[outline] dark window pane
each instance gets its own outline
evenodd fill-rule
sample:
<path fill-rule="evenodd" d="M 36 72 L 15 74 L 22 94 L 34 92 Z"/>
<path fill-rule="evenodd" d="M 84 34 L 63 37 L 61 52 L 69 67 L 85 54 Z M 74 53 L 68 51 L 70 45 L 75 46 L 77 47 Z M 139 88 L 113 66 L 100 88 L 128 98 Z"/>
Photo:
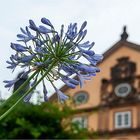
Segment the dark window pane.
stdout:
<path fill-rule="evenodd" d="M 129 124 L 129 118 L 128 114 L 125 114 L 124 117 L 124 124 L 127 125 Z"/>
<path fill-rule="evenodd" d="M 117 118 L 117 122 L 118 126 L 121 126 L 122 124 L 122 115 L 118 115 Z"/>

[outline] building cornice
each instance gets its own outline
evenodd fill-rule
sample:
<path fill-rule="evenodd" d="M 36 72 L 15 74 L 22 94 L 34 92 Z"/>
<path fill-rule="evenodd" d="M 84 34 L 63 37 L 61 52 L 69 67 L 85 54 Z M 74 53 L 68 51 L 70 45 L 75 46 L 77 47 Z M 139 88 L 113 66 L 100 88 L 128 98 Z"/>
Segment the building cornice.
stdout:
<path fill-rule="evenodd" d="M 117 105 L 115 104 L 100 105 L 93 107 L 89 107 L 85 108 L 77 109 L 74 110 L 75 113 L 88 113 L 86 112 L 90 113 L 88 112 L 93 112 L 106 109 L 120 108 L 121 106 L 121 108 L 124 107 L 133 106 L 140 105 L 140 101 L 139 100 L 137 101 L 132 100 L 132 101 L 121 103 L 122 104 L 118 103 Z"/>

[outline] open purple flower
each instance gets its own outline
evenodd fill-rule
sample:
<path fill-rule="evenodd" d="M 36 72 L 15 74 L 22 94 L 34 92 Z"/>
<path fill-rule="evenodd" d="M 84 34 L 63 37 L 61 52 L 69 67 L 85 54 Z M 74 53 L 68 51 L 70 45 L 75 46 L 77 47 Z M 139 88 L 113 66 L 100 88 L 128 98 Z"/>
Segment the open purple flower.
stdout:
<path fill-rule="evenodd" d="M 56 31 L 52 23 L 47 19 L 43 17 L 41 21 L 44 25 L 36 25 L 33 20 L 29 20 L 29 26 L 26 26 L 25 29 L 21 28 L 21 33 L 17 35 L 18 39 L 17 41 L 21 42 L 22 44 L 15 43 L 11 43 L 11 49 L 15 50 L 15 54 L 12 54 L 10 58 L 11 59 L 6 62 L 10 65 L 7 68 L 14 70 L 18 67 L 23 68 L 28 70 L 28 75 L 34 72 L 37 72 L 32 79 L 32 83 L 33 83 L 31 87 L 37 86 L 41 81 L 43 85 L 44 100 L 48 102 L 48 90 L 45 81 L 49 81 L 53 86 L 55 90 L 59 100 L 61 102 L 65 101 L 68 97 L 58 89 L 56 87 L 54 84 L 54 80 L 62 80 L 69 88 L 75 88 L 78 84 L 82 88 L 85 80 L 90 80 L 92 76 L 96 76 L 96 73 L 100 71 L 95 65 L 102 60 L 103 56 L 95 53 L 92 49 L 94 42 L 90 43 L 89 41 L 83 42 L 83 40 L 87 33 L 86 27 L 87 23 L 85 20 L 78 31 L 77 23 L 71 23 L 64 34 L 64 25 L 61 26 L 60 32 Z M 15 80 L 11 81 L 3 81 L 7 84 L 4 86 L 9 88 L 13 86 L 15 82 Z M 24 99 L 26 102 L 29 101 L 33 93 L 31 91 Z M 88 62 L 85 63 L 81 62 L 81 58 L 85 58 Z M 78 78 L 76 79 L 70 78 L 75 74 Z M 42 76 L 41 80 L 38 79 Z"/>

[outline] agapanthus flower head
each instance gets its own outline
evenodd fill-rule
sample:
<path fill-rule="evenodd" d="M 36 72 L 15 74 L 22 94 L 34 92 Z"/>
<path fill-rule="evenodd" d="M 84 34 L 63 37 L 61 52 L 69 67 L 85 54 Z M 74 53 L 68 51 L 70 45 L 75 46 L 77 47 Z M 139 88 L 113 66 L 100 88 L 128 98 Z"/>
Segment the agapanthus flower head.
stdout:
<path fill-rule="evenodd" d="M 11 47 L 15 52 L 15 54 L 12 54 L 10 58 L 11 59 L 6 62 L 10 65 L 6 68 L 12 69 L 14 71 L 16 67 L 20 67 L 22 69 L 26 69 L 26 71 L 23 75 L 27 74 L 28 76 L 32 73 L 36 71 L 36 73 L 33 79 L 34 80 L 31 84 L 31 87 L 38 82 L 42 82 L 43 86 L 44 100 L 48 102 L 48 90 L 46 84 L 46 80 L 50 82 L 54 88 L 58 97 L 59 101 L 63 102 L 65 100 L 69 98 L 56 87 L 54 83 L 55 80 L 62 80 L 69 88 L 74 88 L 78 85 L 83 88 L 84 80 L 90 80 L 92 76 L 96 76 L 96 73 L 100 71 L 96 66 L 97 63 L 103 59 L 102 55 L 95 54 L 95 53 L 92 49 L 93 45 L 94 47 L 94 42 L 88 42 L 90 41 L 83 42 L 83 40 L 87 34 L 87 30 L 85 28 L 88 22 L 84 21 L 78 31 L 77 23 L 71 23 L 64 34 L 64 25 L 61 26 L 60 32 L 57 32 L 50 20 L 42 17 L 41 22 L 44 24 L 37 26 L 33 20 L 29 20 L 29 26 L 26 26 L 25 29 L 21 28 L 20 27 L 21 33 L 17 35 L 19 43 L 11 43 Z M 8 81 L 3 81 L 6 83 L 6 87 L 11 88 L 17 80 L 10 80 Z M 29 101 L 33 93 L 29 93 L 24 100 Z M 85 63 L 81 62 L 81 58 L 85 58 L 89 63 Z M 78 79 L 73 79 L 71 75 L 76 75 Z M 40 81 L 38 80 L 40 77 L 44 77 Z"/>

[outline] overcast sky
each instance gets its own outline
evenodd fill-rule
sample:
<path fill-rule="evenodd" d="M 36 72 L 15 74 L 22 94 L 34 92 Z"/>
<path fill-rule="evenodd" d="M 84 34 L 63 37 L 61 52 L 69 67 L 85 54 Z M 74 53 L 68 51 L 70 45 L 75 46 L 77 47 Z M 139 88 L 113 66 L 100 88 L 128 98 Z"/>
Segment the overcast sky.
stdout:
<path fill-rule="evenodd" d="M 87 28 L 88 32 L 87 36 L 85 40 L 94 41 L 95 43 L 94 50 L 98 53 L 102 53 L 104 52 L 120 39 L 120 35 L 122 32 L 122 27 L 127 24 L 127 30 L 129 34 L 128 40 L 136 44 L 140 44 L 140 0 L 1 0 L 0 3 L 0 75 L 0 90 L 3 96 L 9 96 L 11 91 L 6 90 L 2 81 L 6 79 L 10 80 L 16 77 L 17 73 L 12 74 L 10 70 L 6 69 L 7 63 L 6 65 L 6 60 L 8 60 L 10 55 L 15 52 L 10 48 L 10 42 L 16 42 L 16 35 L 20 32 L 19 28 L 28 25 L 28 20 L 32 18 L 35 22 L 40 23 L 40 20 L 43 16 L 49 19 L 59 31 L 61 24 L 63 24 L 66 26 L 71 22 L 77 22 L 80 26 L 85 19 L 88 23 Z"/>

